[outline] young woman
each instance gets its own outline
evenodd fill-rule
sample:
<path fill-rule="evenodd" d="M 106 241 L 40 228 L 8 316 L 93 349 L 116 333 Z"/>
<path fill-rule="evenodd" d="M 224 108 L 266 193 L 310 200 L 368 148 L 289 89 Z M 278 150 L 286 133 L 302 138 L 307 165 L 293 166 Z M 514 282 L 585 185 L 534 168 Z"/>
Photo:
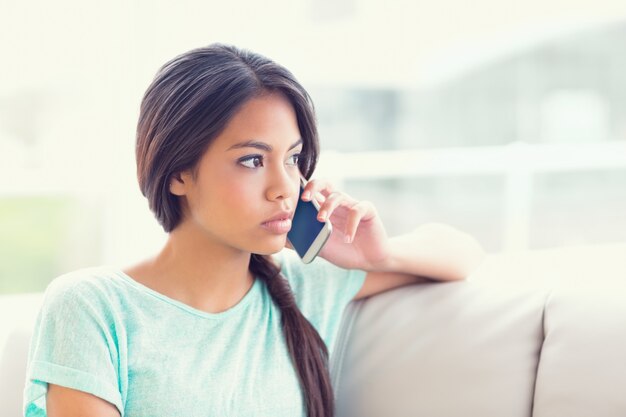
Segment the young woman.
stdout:
<path fill-rule="evenodd" d="M 302 200 L 317 199 L 321 204 L 320 219 L 330 218 L 335 230 L 320 255 L 312 264 L 304 265 L 287 246 L 286 236 L 299 196 L 299 174 L 311 178 L 318 156 L 318 138 L 311 98 L 289 71 L 261 55 L 216 43 L 176 57 L 161 68 L 142 100 L 137 133 L 136 154 L 139 185 L 156 217 L 169 236 L 165 245 L 155 257 L 123 270 L 108 266 L 80 270 L 57 278 L 48 286 L 31 343 L 24 407 L 26 416 L 158 417 L 187 416 L 300 416 L 331 417 L 335 411 L 328 364 L 343 310 L 350 301 L 429 278 L 437 280 L 463 280 L 483 259 L 483 249 L 471 236 L 441 224 L 426 224 L 403 236 L 389 239 L 374 207 L 369 202 L 357 201 L 322 180 L 309 181 Z"/>

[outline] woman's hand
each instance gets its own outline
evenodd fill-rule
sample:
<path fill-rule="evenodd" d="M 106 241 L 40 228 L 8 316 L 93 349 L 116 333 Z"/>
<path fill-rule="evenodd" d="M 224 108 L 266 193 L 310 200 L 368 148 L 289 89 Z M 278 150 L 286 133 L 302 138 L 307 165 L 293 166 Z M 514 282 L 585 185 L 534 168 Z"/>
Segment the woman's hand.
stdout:
<path fill-rule="evenodd" d="M 334 190 L 329 182 L 321 180 L 310 180 L 304 188 L 302 195 L 303 201 L 309 201 L 314 197 L 320 206 L 318 220 L 324 220 L 329 218 L 333 228 L 331 235 L 319 255 L 336 265 L 347 269 L 378 270 L 383 269 L 389 255 L 388 240 L 386 232 L 379 216 L 375 208 L 370 202 L 358 201 L 342 192 Z"/>

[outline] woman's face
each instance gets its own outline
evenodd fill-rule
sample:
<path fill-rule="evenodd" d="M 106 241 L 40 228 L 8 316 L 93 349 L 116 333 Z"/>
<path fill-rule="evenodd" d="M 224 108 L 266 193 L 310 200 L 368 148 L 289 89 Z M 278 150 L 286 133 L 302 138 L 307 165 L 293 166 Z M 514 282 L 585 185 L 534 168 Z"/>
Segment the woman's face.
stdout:
<path fill-rule="evenodd" d="M 189 171 L 181 174 L 182 182 L 174 180 L 172 193 L 183 196 L 184 222 L 190 222 L 210 239 L 237 249 L 252 253 L 265 254 L 275 253 L 284 247 L 290 222 L 297 203 L 299 192 L 299 181 L 298 156 L 302 149 L 302 142 L 294 110 L 288 100 L 280 94 L 273 93 L 250 99 L 231 120 L 223 131 L 213 142 L 200 160 L 196 177 Z"/>

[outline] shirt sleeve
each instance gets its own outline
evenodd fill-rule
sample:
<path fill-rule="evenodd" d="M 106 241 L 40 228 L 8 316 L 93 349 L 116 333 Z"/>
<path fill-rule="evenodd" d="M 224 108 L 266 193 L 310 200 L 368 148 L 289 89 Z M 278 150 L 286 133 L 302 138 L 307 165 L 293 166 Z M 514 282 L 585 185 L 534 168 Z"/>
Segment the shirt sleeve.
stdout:
<path fill-rule="evenodd" d="M 366 276 L 366 272 L 361 270 L 350 270 L 341 268 L 319 257 L 309 264 L 304 264 L 293 250 L 285 249 L 276 255 L 276 261 L 281 267 L 281 271 L 290 284 L 295 296 L 296 302 L 301 311 L 316 328 L 328 346 L 332 347 L 337 332 L 345 309 L 361 288 Z"/>
<path fill-rule="evenodd" d="M 29 349 L 26 384 L 24 391 L 24 413 L 25 417 L 46 416 L 46 392 L 50 383 L 90 393 L 115 405 L 124 417 L 121 394 L 118 385 L 118 355 L 116 345 L 115 330 L 102 295 L 93 284 L 74 276 L 64 276 L 56 279 L 46 289 L 42 306 L 37 317 Z"/>

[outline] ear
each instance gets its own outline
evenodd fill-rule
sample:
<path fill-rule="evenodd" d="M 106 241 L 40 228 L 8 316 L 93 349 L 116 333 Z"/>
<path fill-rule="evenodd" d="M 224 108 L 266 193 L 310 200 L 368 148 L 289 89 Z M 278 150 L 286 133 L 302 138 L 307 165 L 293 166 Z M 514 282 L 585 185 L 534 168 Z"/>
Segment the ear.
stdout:
<path fill-rule="evenodd" d="M 191 173 L 189 173 L 185 172 L 176 173 L 170 177 L 169 188 L 171 193 L 178 196 L 182 196 L 186 194 L 187 190 L 191 183 L 192 179 Z"/>

